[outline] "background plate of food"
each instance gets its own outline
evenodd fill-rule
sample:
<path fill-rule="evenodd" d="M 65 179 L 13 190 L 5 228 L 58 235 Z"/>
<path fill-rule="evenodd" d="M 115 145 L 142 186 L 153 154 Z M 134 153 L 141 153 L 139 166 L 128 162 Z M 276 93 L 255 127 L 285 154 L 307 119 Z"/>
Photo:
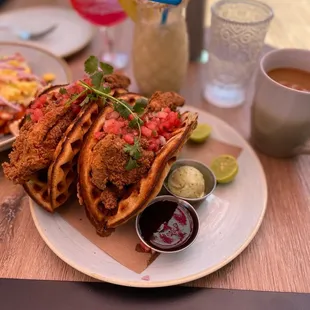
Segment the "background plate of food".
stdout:
<path fill-rule="evenodd" d="M 17 43 L 1 42 L 0 45 L 0 151 L 10 148 L 15 139 L 13 132 L 16 133 L 16 125 L 18 120 L 22 118 L 30 101 L 40 92 L 45 88 L 52 84 L 63 84 L 71 81 L 71 74 L 68 65 L 61 59 L 46 50 L 23 43 Z"/>

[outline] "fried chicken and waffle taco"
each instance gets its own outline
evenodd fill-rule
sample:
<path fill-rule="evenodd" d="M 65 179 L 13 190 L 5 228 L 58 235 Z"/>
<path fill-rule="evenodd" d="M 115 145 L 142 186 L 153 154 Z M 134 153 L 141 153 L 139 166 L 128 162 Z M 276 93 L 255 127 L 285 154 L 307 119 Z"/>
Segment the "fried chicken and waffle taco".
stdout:
<path fill-rule="evenodd" d="M 99 235 L 109 235 L 113 229 L 123 224 L 143 210 L 151 200 L 157 196 L 168 173 L 178 154 L 197 125 L 197 114 L 189 112 L 179 113 L 177 108 L 184 105 L 184 98 L 173 92 L 156 92 L 148 101 L 139 95 L 132 93 L 127 93 L 117 99 L 121 101 L 103 110 L 91 127 L 81 149 L 78 165 L 79 176 L 78 181 L 78 194 L 80 203 L 84 205 L 88 217 Z"/>
<path fill-rule="evenodd" d="M 18 136 L 13 144 L 13 148 L 9 156 L 10 162 L 2 164 L 5 176 L 16 184 L 22 184 L 29 196 L 38 204 L 51 213 L 64 203 L 76 189 L 77 170 L 76 166 L 79 153 L 84 137 L 104 105 L 102 98 L 94 96 L 85 85 L 91 85 L 91 78 L 81 81 L 85 83 L 84 87 L 80 81 L 67 85 L 55 86 L 47 90 L 34 100 L 29 109 L 27 115 L 22 121 Z M 120 94 L 127 92 L 130 81 L 127 77 L 117 74 L 111 74 L 105 76 L 100 87 L 108 91 L 110 95 L 116 97 Z"/>

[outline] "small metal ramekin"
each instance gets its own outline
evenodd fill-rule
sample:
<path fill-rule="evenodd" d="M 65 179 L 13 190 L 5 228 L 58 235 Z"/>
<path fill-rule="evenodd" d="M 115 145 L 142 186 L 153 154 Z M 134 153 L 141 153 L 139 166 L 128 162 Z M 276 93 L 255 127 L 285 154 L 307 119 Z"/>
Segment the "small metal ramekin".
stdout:
<path fill-rule="evenodd" d="M 172 166 L 167 177 L 166 178 L 164 182 L 164 186 L 168 193 L 180 199 L 187 200 L 185 201 L 192 202 L 200 202 L 204 200 L 210 195 L 212 194 L 216 187 L 217 182 L 215 176 L 211 170 L 204 164 L 198 161 L 187 159 L 180 159 L 175 162 Z M 205 193 L 203 197 L 196 198 L 192 198 L 182 197 L 175 194 L 169 189 L 168 184 L 168 180 L 171 173 L 175 170 L 182 166 L 190 166 L 195 168 L 201 172 L 204 178 L 205 184 Z"/>
<path fill-rule="evenodd" d="M 191 214 L 193 218 L 194 224 L 198 225 L 197 226 L 193 231 L 194 236 L 191 237 L 192 239 L 190 243 L 185 245 L 183 248 L 180 248 L 176 250 L 160 250 L 156 248 L 152 247 L 152 245 L 147 243 L 143 238 L 140 233 L 139 226 L 139 222 L 140 218 L 143 213 L 143 211 L 139 214 L 137 215 L 135 223 L 135 226 L 137 234 L 142 243 L 153 251 L 155 252 L 164 253 L 170 254 L 180 252 L 186 249 L 192 245 L 196 239 L 198 235 L 200 228 L 199 216 L 198 215 L 195 209 L 191 204 L 184 200 L 173 196 L 168 195 L 164 195 L 162 196 L 158 196 L 149 203 L 147 207 L 159 201 L 173 201 L 184 205 L 191 210 Z"/>

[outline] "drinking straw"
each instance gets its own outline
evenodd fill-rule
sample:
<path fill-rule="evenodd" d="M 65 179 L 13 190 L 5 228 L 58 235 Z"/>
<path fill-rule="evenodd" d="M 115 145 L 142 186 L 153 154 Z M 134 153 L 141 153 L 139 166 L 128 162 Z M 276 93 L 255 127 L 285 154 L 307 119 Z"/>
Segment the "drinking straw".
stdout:
<path fill-rule="evenodd" d="M 162 3 L 172 5 L 178 5 L 183 1 L 181 0 L 151 0 L 154 2 Z"/>
<path fill-rule="evenodd" d="M 162 25 L 166 24 L 168 16 L 169 10 L 169 8 L 165 8 L 162 14 L 161 21 L 161 25 Z"/>

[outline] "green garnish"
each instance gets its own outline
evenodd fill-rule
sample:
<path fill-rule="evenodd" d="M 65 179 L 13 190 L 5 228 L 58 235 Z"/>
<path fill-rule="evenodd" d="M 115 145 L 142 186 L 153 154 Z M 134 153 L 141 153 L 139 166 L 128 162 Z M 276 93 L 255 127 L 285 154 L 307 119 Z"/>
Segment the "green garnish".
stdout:
<path fill-rule="evenodd" d="M 107 74 L 112 74 L 113 72 L 113 67 L 111 65 L 101 62 L 99 64 L 101 69 L 104 74 L 109 75 Z"/>
<path fill-rule="evenodd" d="M 90 99 L 87 95 L 81 103 L 80 102 L 80 107 L 82 107 L 87 104 L 90 100 Z"/>
<path fill-rule="evenodd" d="M 59 93 L 62 94 L 67 94 L 67 90 L 63 87 L 62 86 L 59 90 Z"/>
<path fill-rule="evenodd" d="M 141 114 L 143 114 L 146 107 L 148 103 L 148 100 L 144 98 L 141 98 L 137 100 L 133 108 L 133 111 L 140 115 Z"/>
<path fill-rule="evenodd" d="M 139 118 L 135 118 L 129 122 L 129 127 L 132 128 L 138 128 L 144 124 L 144 122 Z"/>
<path fill-rule="evenodd" d="M 133 159 L 137 160 L 141 158 L 140 147 L 139 139 L 137 138 L 134 139 L 134 143 L 133 145 L 127 144 L 124 147 L 124 152 L 129 154 Z"/>
<path fill-rule="evenodd" d="M 122 100 L 120 100 L 121 102 L 121 104 L 117 102 L 116 102 L 113 104 L 114 108 L 114 110 L 118 112 L 123 118 L 128 119 L 133 110 L 132 106 L 131 106 L 126 102 Z"/>
<path fill-rule="evenodd" d="M 85 61 L 84 66 L 84 71 L 89 74 L 93 74 L 98 71 L 98 60 L 95 56 L 91 56 Z"/>
<path fill-rule="evenodd" d="M 141 157 L 141 148 L 139 139 L 135 138 L 134 143 L 133 145 L 127 144 L 124 147 L 124 152 L 129 154 L 130 157 L 125 168 L 127 170 L 131 170 L 139 166 L 138 162 L 136 161 L 139 160 Z"/>
<path fill-rule="evenodd" d="M 129 171 L 135 168 L 139 167 L 139 166 L 136 160 L 135 160 L 130 157 L 125 167 L 126 170 Z"/>
<path fill-rule="evenodd" d="M 78 94 L 74 94 L 71 96 L 69 101 L 65 103 L 66 108 L 67 107 L 70 107 L 72 103 L 85 94 L 86 94 L 87 90 L 84 90 L 84 91 Z"/>
<path fill-rule="evenodd" d="M 81 104 L 81 106 L 87 104 L 91 100 L 100 98 L 103 105 L 107 103 L 107 98 L 113 106 L 114 110 L 118 112 L 122 118 L 128 119 L 132 115 L 129 125 L 132 128 L 137 128 L 139 132 L 139 137 L 135 138 L 134 145 L 125 144 L 124 148 L 124 152 L 129 154 L 129 159 L 126 165 L 126 170 L 130 170 L 139 166 L 137 161 L 141 156 L 141 148 L 140 144 L 141 134 L 141 127 L 143 124 L 143 120 L 138 116 L 143 114 L 148 102 L 147 99 L 142 98 L 136 101 L 134 106 L 129 105 L 127 102 L 116 98 L 110 95 L 110 89 L 104 86 L 105 76 L 113 73 L 113 67 L 100 61 L 95 56 L 91 56 L 84 62 L 84 71 L 90 75 L 92 86 L 89 85 L 83 81 L 79 82 L 85 89 L 84 93 L 90 91 Z"/>
<path fill-rule="evenodd" d="M 104 75 L 102 71 L 99 71 L 95 73 L 91 76 L 91 79 L 92 83 L 96 89 L 99 89 L 100 87 L 103 83 L 103 79 Z"/>

